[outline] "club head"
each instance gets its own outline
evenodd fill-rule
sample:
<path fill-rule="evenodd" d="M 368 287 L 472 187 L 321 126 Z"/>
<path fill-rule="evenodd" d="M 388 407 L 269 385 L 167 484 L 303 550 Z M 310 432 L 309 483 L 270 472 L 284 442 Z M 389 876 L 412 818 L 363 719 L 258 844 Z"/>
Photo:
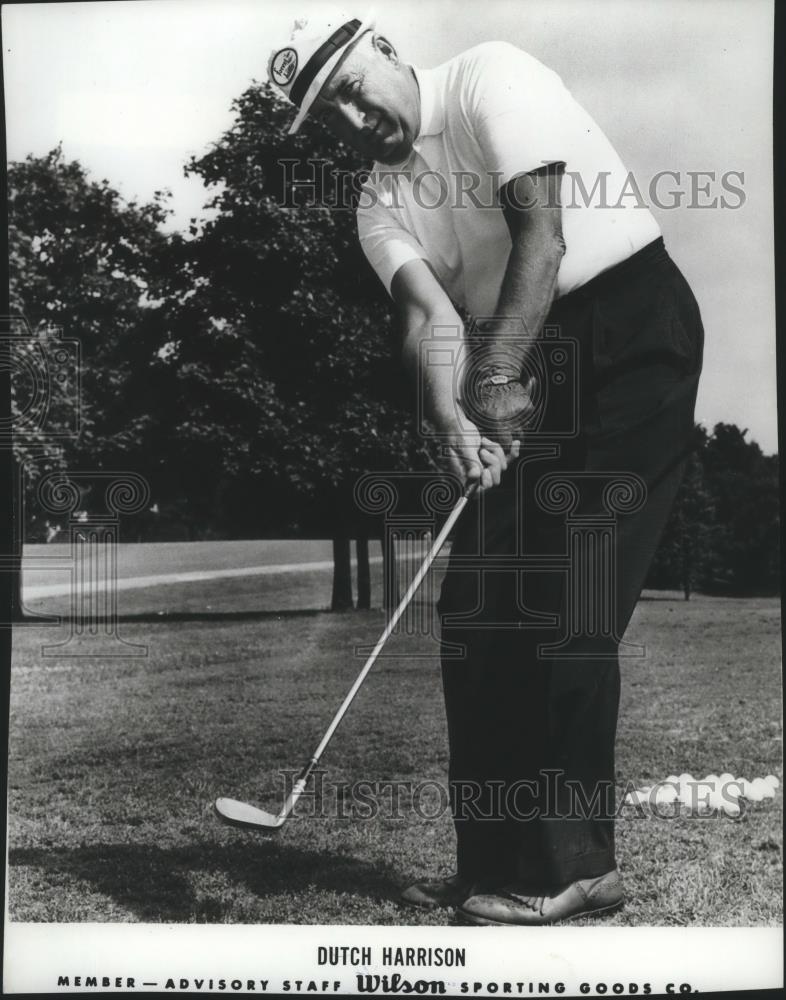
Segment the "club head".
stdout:
<path fill-rule="evenodd" d="M 272 831 L 281 827 L 287 817 L 279 817 L 246 803 L 227 798 L 220 798 L 215 801 L 214 809 L 218 817 L 225 823 L 241 828 Z"/>

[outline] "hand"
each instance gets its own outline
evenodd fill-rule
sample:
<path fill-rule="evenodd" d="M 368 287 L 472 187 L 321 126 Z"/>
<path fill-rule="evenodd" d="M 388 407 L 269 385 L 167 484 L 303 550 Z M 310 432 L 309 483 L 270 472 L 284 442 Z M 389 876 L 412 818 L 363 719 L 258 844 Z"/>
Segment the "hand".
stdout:
<path fill-rule="evenodd" d="M 479 492 L 499 485 L 503 472 L 507 469 L 509 461 L 518 457 L 520 444 L 519 440 L 512 440 L 507 450 L 497 442 L 481 434 L 477 427 L 462 414 L 454 414 L 437 421 L 437 428 L 443 438 L 443 455 L 440 463 L 450 472 L 458 477 L 465 488 L 475 481 L 480 481 Z"/>
<path fill-rule="evenodd" d="M 480 376 L 475 382 L 470 414 L 475 421 L 481 433 L 501 446 L 503 450 L 510 449 L 512 443 L 524 430 L 535 409 L 533 398 L 536 392 L 536 384 L 534 375 L 524 384 L 519 378 L 489 373 Z"/>

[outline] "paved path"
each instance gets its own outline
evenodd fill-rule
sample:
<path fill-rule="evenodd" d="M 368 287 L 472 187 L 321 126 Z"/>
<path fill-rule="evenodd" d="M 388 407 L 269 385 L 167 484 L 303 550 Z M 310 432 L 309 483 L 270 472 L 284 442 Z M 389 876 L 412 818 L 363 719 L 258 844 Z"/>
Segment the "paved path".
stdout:
<path fill-rule="evenodd" d="M 276 575 L 292 573 L 333 571 L 333 560 L 305 562 L 193 571 L 121 578 L 116 581 L 117 591 L 125 590 L 234 577 Z M 23 584 L 23 601 L 51 596 L 60 596 L 70 594 L 72 590 L 71 582 L 54 584 L 34 585 Z M 382 563 L 382 556 L 368 558 L 371 564 Z M 352 566 L 357 565 L 353 559 Z"/>

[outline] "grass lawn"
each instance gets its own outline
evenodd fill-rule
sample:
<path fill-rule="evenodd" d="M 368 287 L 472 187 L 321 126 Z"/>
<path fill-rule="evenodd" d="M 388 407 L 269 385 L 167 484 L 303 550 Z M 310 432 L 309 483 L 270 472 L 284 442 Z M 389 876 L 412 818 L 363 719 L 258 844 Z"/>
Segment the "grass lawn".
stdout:
<path fill-rule="evenodd" d="M 342 816 L 313 816 L 313 799 L 275 836 L 225 828 L 212 815 L 212 802 L 219 794 L 246 799 L 275 811 L 285 793 L 282 772 L 298 769 L 311 753 L 363 662 L 354 647 L 373 644 L 384 625 L 382 612 L 295 613 L 296 594 L 323 595 L 328 576 L 234 579 L 123 592 L 120 611 L 140 617 L 120 623 L 124 639 L 148 644 L 149 656 L 135 659 L 41 658 L 41 642 L 57 641 L 59 629 L 23 628 L 15 632 L 10 750 L 9 907 L 12 920 L 393 924 L 446 923 L 447 914 L 423 915 L 397 907 L 395 893 L 412 880 L 452 871 L 453 831 L 449 815 L 425 819 L 405 801 L 396 816 L 384 791 L 372 818 Z M 625 661 L 617 759 L 619 785 L 648 783 L 687 770 L 697 777 L 727 771 L 750 778 L 781 772 L 780 603 L 765 599 L 734 600 L 697 597 L 689 603 L 662 597 L 641 601 L 626 638 L 647 645 L 648 657 Z M 774 799 L 737 820 L 693 817 L 663 820 L 627 808 L 618 822 L 618 860 L 628 888 L 629 904 L 606 922 L 618 925 L 775 925 L 782 921 L 781 788 Z M 446 780 L 447 750 L 438 661 L 432 640 L 401 634 L 377 664 L 324 757 L 324 807 L 336 803 L 341 782 Z M 231 618 L 232 610 L 266 608 L 290 613 Z M 155 620 L 157 611 L 193 611 L 194 620 Z M 424 791 L 417 802 L 427 811 L 438 803 Z M 215 617 L 197 617 L 209 606 Z"/>

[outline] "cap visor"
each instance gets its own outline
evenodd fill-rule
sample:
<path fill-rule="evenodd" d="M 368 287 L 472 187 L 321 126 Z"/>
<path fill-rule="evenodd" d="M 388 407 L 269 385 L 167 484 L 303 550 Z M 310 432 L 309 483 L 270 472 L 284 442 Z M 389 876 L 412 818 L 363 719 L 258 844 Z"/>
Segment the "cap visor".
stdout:
<path fill-rule="evenodd" d="M 310 108 L 340 60 L 351 46 L 359 39 L 364 32 L 374 26 L 375 19 L 373 12 L 369 12 L 356 32 L 341 49 L 334 53 L 319 71 L 305 95 L 295 118 L 288 131 L 290 135 L 297 132 L 308 114 Z"/>

